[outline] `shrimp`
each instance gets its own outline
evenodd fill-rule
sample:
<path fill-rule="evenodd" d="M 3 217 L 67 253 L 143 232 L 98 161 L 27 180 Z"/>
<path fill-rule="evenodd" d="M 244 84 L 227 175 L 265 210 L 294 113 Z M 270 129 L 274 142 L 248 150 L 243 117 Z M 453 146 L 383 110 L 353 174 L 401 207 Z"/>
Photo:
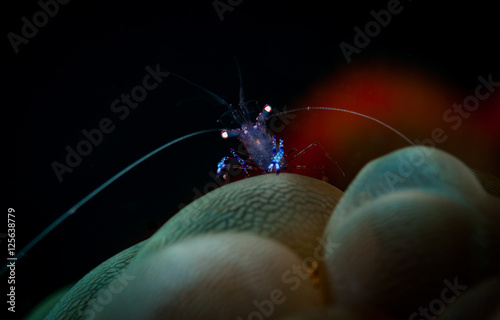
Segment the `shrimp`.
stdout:
<path fill-rule="evenodd" d="M 241 127 L 232 129 L 206 129 L 187 134 L 166 143 L 146 154 L 117 173 L 80 200 L 47 227 L 15 255 L 11 260 L 19 261 L 30 250 L 65 220 L 95 196 L 125 174 L 152 156 L 173 145 L 195 136 L 218 131 L 223 139 L 237 137 L 243 144 L 248 153 L 249 159 L 246 160 L 239 156 L 237 151 L 230 149 L 230 151 L 239 165 L 228 164 L 230 157 L 224 157 L 217 165 L 217 175 L 222 174 L 227 168 L 238 167 L 242 169 L 248 174 L 248 170 L 260 169 L 267 173 L 279 173 L 288 167 L 285 158 L 297 149 L 293 148 L 285 155 L 284 143 L 282 139 L 276 140 L 276 136 L 271 136 L 267 129 L 266 122 L 270 118 L 301 111 L 320 110 L 335 111 L 349 113 L 369 119 L 378 123 L 393 131 L 404 139 L 411 145 L 416 145 L 399 131 L 379 120 L 364 114 L 344 109 L 325 107 L 307 107 L 287 110 L 271 115 L 272 107 L 267 103 L 254 121 L 250 120 L 250 113 L 244 100 L 241 82 L 241 74 L 238 67 L 240 78 L 240 92 L 239 111 L 217 95 L 201 86 L 174 73 L 169 73 L 197 87 L 211 96 L 221 104 L 226 106 L 233 117 Z M 319 145 L 327 157 L 331 159 L 327 152 L 318 142 L 314 142 L 294 156 L 292 160 L 297 158 L 312 147 Z M 8 270 L 8 264 L 5 264 L 0 271 L 0 277 Z M 303 165 L 295 167 L 305 168 Z M 337 166 L 343 174 L 341 168 Z"/>
<path fill-rule="evenodd" d="M 237 118 L 241 125 L 241 128 L 221 131 L 222 138 L 226 139 L 230 137 L 237 137 L 243 144 L 248 153 L 251 160 L 260 168 L 268 172 L 274 172 L 279 173 L 281 168 L 285 166 L 284 157 L 284 149 L 282 138 L 277 144 L 275 136 L 269 134 L 265 125 L 265 120 L 272 109 L 270 105 L 266 104 L 261 112 L 256 119 L 256 123 L 246 120 L 241 120 L 242 116 Z M 249 166 L 246 162 L 239 157 L 235 150 L 229 149 L 243 169 L 247 170 Z M 217 174 L 220 175 L 222 170 L 229 165 L 225 162 L 229 159 L 225 157 L 217 164 Z M 246 109 L 244 104 L 239 106 L 242 110 Z M 236 109 L 232 112 L 237 115 Z"/>
<path fill-rule="evenodd" d="M 285 158 L 297 149 L 292 149 L 286 155 L 284 151 L 284 141 L 280 138 L 278 143 L 275 136 L 271 136 L 268 131 L 266 125 L 266 121 L 273 116 L 277 116 L 305 110 L 324 110 L 346 112 L 370 119 L 384 126 L 393 131 L 407 141 L 411 145 L 415 145 L 412 141 L 395 129 L 379 120 L 363 114 L 348 110 L 336 108 L 320 107 L 312 107 L 300 108 L 284 111 L 270 116 L 272 108 L 269 104 L 265 105 L 262 110 L 256 118 L 254 123 L 250 118 L 249 112 L 244 99 L 240 75 L 240 93 L 239 110 L 238 110 L 213 93 L 203 88 L 201 88 L 207 92 L 227 106 L 232 116 L 242 128 L 224 129 L 221 133 L 221 138 L 226 139 L 232 137 L 237 137 L 244 146 L 248 154 L 249 158 L 255 166 L 248 165 L 237 153 L 234 149 L 229 149 L 240 166 L 231 165 L 227 162 L 231 159 L 225 156 L 217 165 L 217 175 L 221 175 L 222 171 L 228 168 L 241 168 L 248 174 L 248 169 L 254 169 L 259 168 L 266 173 L 274 173 L 279 174 L 281 170 L 288 168 Z M 320 146 L 324 153 L 329 159 L 333 160 L 319 143 L 315 141 L 292 158 L 292 160 L 297 158 L 314 146 Z M 339 165 L 335 162 L 335 164 L 341 173 L 345 176 L 343 171 Z M 226 178 L 227 174 L 222 176 Z"/>
<path fill-rule="evenodd" d="M 278 174 L 283 169 L 289 168 L 284 159 L 293 152 L 295 148 L 285 155 L 284 150 L 284 142 L 281 138 L 278 144 L 274 135 L 271 137 L 265 125 L 266 120 L 271 117 L 269 114 L 272 109 L 270 105 L 266 104 L 254 123 L 248 119 L 248 112 L 244 102 L 240 99 L 240 112 L 229 106 L 231 112 L 242 128 L 228 130 L 226 129 L 221 132 L 222 138 L 237 137 L 243 144 L 248 153 L 250 160 L 266 173 L 274 173 Z M 317 107 L 305 107 L 284 111 L 272 116 L 276 116 L 306 110 L 325 110 L 345 112 L 368 118 L 390 129 L 407 141 L 411 145 L 415 145 L 412 141 L 395 129 L 379 120 L 363 114 L 347 110 L 337 108 Z M 248 169 L 255 169 L 241 158 L 233 148 L 229 150 L 246 173 Z M 221 161 L 217 164 L 217 175 L 220 175 L 226 167 L 236 167 L 227 163 L 229 158 L 224 156 Z M 323 147 L 316 141 L 303 150 L 298 153 L 293 159 L 298 157 L 314 146 L 319 145 L 327 157 L 331 158 Z M 341 168 L 335 163 L 340 172 L 345 176 Z"/>

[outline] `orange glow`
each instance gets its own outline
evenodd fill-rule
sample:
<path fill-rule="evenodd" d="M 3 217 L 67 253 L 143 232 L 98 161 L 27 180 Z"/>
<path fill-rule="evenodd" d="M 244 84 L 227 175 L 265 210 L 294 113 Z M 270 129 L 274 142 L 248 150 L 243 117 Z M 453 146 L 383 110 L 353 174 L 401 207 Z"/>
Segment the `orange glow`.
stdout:
<path fill-rule="evenodd" d="M 461 104 L 466 96 L 474 94 L 475 86 L 462 93 L 453 87 L 448 79 L 438 77 L 428 72 L 393 63 L 379 62 L 362 65 L 345 67 L 319 82 L 301 97 L 291 108 L 312 107 L 330 107 L 346 109 L 365 114 L 380 120 L 393 127 L 415 142 L 433 142 L 437 147 L 453 154 L 472 167 L 488 171 L 498 176 L 500 172 L 495 164 L 500 162 L 500 128 L 500 93 L 494 91 L 489 98 L 480 102 L 478 109 L 470 113 L 469 117 L 462 119 L 459 125 L 444 121 L 443 114 L 455 104 Z M 372 159 L 408 145 L 401 137 L 377 123 L 355 115 L 333 111 L 312 110 L 299 112 L 283 134 L 287 149 L 294 147 L 300 150 L 318 140 L 339 164 L 346 173 L 345 179 L 334 170 L 330 170 L 329 175 L 334 185 L 343 186 L 348 184 L 363 165 Z M 323 152 L 310 150 L 301 157 L 302 163 L 311 166 L 328 163 Z M 434 130 L 445 132 L 441 141 L 433 141 Z"/>

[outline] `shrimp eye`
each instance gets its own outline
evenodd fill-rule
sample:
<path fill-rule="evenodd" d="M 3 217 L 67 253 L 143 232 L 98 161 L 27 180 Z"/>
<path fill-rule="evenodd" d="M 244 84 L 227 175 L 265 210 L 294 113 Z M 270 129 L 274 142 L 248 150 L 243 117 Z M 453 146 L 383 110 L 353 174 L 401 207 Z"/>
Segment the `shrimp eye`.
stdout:
<path fill-rule="evenodd" d="M 223 139 L 227 139 L 228 137 L 229 136 L 227 131 L 225 130 L 221 132 L 221 135 Z"/>
<path fill-rule="evenodd" d="M 272 108 L 268 103 L 266 106 L 265 104 L 264 110 L 269 113 L 270 111 L 271 113 Z"/>

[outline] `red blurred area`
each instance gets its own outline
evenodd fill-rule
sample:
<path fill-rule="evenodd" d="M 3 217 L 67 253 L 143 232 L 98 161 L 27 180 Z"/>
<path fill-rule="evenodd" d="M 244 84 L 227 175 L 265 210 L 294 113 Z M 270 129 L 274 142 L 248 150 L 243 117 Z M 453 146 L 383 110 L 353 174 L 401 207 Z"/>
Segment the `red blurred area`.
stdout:
<path fill-rule="evenodd" d="M 497 164 L 500 163 L 500 88 L 492 93 L 488 98 L 479 102 L 479 107 L 466 118 L 462 116 L 461 123 L 445 121 L 444 113 L 456 104 L 462 104 L 466 97 L 474 94 L 476 86 L 481 83 L 477 78 L 472 87 L 460 90 L 455 87 L 451 79 L 441 78 L 430 72 L 391 62 L 373 62 L 362 65 L 345 67 L 317 83 L 312 87 L 288 109 L 307 107 L 330 107 L 346 109 L 365 114 L 380 120 L 393 127 L 408 137 L 411 141 L 432 142 L 439 148 L 453 154 L 471 167 L 489 172 L 500 177 L 500 170 Z M 373 159 L 408 145 L 406 141 L 390 130 L 371 120 L 347 113 L 333 111 L 312 110 L 298 112 L 297 115 L 280 135 L 285 141 L 285 149 L 289 150 L 294 147 L 301 150 L 315 141 L 319 141 L 345 172 L 345 178 L 325 156 L 321 148 L 313 148 L 301 157 L 302 164 L 310 166 L 325 165 L 328 169 L 329 182 L 343 190 L 366 163 Z M 444 132 L 443 141 L 434 141 L 432 131 L 440 129 Z M 500 75 L 493 74 L 493 81 L 500 81 Z M 291 161 L 290 166 L 300 164 L 300 161 Z"/>

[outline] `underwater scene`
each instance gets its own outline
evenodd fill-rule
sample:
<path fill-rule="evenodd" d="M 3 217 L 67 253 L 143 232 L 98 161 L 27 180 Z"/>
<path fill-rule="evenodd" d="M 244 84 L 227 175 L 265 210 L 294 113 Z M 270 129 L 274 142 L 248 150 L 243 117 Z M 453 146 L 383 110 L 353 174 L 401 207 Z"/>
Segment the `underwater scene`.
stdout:
<path fill-rule="evenodd" d="M 0 229 L 2 256 L 1 283 L 6 319 L 496 319 L 500 318 L 500 75 L 497 12 L 490 2 L 438 4 L 427 1 L 396 0 L 364 2 L 308 2 L 221 0 L 196 2 L 27 0 L 5 4 L 3 62 L 5 172 L 4 220 Z"/>

